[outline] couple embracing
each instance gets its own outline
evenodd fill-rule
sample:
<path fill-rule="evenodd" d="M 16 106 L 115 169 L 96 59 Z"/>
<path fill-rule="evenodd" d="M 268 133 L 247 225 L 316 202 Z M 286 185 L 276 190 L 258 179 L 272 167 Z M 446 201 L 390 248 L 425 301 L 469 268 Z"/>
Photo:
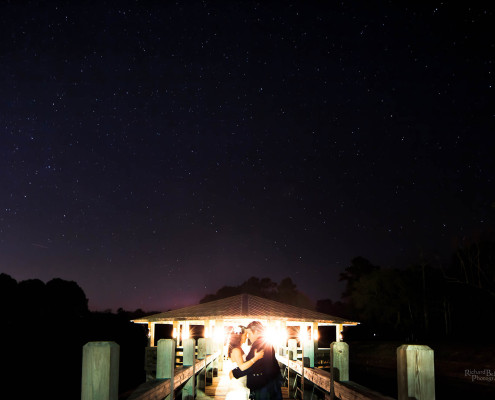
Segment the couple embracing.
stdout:
<path fill-rule="evenodd" d="M 266 341 L 264 326 L 258 321 L 253 321 L 246 327 L 241 326 L 234 328 L 230 336 L 228 354 L 235 367 L 230 372 L 230 382 L 229 389 L 227 393 L 226 400 L 246 400 L 250 399 L 259 400 L 282 400 L 281 387 L 281 375 L 279 366 L 275 356 L 274 347 Z M 246 342 L 247 338 L 252 345 L 246 356 L 241 346 Z"/>

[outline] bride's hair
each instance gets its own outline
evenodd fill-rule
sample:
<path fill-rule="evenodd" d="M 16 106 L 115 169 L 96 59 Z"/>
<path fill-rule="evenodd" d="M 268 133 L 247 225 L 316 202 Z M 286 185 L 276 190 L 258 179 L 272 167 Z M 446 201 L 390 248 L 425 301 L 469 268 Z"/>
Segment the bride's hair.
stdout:
<path fill-rule="evenodd" d="M 241 339 L 246 329 L 244 326 L 239 326 L 233 328 L 230 334 L 229 341 L 228 353 L 228 357 L 230 357 L 231 353 L 234 348 L 241 348 Z"/>

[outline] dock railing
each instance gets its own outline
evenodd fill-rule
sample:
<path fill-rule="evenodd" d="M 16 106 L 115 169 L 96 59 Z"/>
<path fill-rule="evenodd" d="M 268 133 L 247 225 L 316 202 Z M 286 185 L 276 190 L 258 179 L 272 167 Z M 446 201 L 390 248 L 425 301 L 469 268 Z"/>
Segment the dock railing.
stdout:
<path fill-rule="evenodd" d="M 212 339 L 199 338 L 197 347 L 194 339 L 185 339 L 183 344 L 182 365 L 176 366 L 176 341 L 172 339 L 162 339 L 158 341 L 156 363 L 156 379 L 150 380 L 142 384 L 126 397 L 126 400 L 173 400 L 180 390 L 183 399 L 191 400 L 195 398 L 197 389 L 204 390 L 205 386 L 211 383 L 220 352 L 213 349 Z M 81 400 L 115 400 L 119 398 L 118 388 L 119 366 L 119 345 L 114 342 L 89 342 L 83 348 L 83 361 L 81 395 Z"/>
<path fill-rule="evenodd" d="M 288 347 L 279 347 L 279 352 L 276 356 L 279 363 L 285 366 L 287 384 L 289 388 L 290 397 L 295 397 L 303 399 L 314 398 L 314 390 L 310 393 L 307 387 L 305 389 L 305 381 L 311 382 L 313 388 L 317 387 L 325 399 L 358 400 L 370 399 L 375 400 L 392 400 L 393 398 L 382 394 L 349 380 L 349 345 L 344 342 L 333 342 L 329 350 L 330 371 L 326 371 L 319 368 L 314 368 L 314 354 L 307 355 L 313 357 L 311 361 L 304 353 L 304 349 L 298 348 L 296 340 L 290 339 Z M 398 400 L 435 400 L 434 360 L 434 353 L 432 349 L 423 345 L 402 345 L 397 348 L 397 366 Z M 297 384 L 299 378 L 300 384 L 294 386 L 294 380 Z M 299 393 L 291 393 L 291 388 L 295 392 Z"/>

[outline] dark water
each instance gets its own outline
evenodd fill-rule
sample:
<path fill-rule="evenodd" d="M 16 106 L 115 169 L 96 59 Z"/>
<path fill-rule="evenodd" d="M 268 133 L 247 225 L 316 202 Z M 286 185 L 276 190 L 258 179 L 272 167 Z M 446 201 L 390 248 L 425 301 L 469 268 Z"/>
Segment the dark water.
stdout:
<path fill-rule="evenodd" d="M 437 376 L 435 380 L 435 396 L 436 400 L 470 399 L 483 400 L 491 400 L 495 399 L 495 381 L 491 384 L 483 384 L 472 382 L 468 377 L 462 379 Z M 396 371 L 389 369 L 350 364 L 350 379 L 355 382 L 383 394 L 397 399 L 397 378 Z"/>

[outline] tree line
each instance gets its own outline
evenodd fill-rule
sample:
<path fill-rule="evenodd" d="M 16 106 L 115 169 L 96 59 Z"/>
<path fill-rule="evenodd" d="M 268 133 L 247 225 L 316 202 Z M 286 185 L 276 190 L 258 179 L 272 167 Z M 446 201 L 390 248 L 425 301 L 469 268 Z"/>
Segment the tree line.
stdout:
<path fill-rule="evenodd" d="M 297 288 L 290 276 L 277 283 L 268 278 L 251 278 L 237 286 L 224 286 L 215 293 L 204 296 L 202 303 L 243 293 L 251 294 L 289 304 L 359 321 L 360 325 L 345 332 L 346 340 L 375 338 L 413 342 L 434 339 L 441 339 L 489 341 L 493 340 L 495 317 L 495 239 L 487 237 L 461 243 L 447 265 L 441 265 L 433 259 L 421 258 L 419 262 L 404 268 L 389 268 L 375 265 L 364 257 L 355 257 L 338 278 L 346 284 L 340 300 L 322 299 L 313 304 L 309 298 Z M 36 279 L 18 282 L 7 274 L 0 273 L 0 350 L 7 367 L 4 379 L 22 389 L 22 397 L 47 396 L 53 399 L 74 398 L 80 395 L 82 348 L 89 341 L 116 341 L 121 347 L 120 393 L 132 388 L 144 380 L 143 360 L 148 338 L 146 326 L 134 324 L 129 320 L 152 314 L 139 309 L 131 312 L 120 309 L 114 314 L 110 312 L 91 312 L 88 308 L 88 298 L 76 282 L 54 279 L 46 283 Z M 30 385 L 23 384 L 28 378 Z"/>
<path fill-rule="evenodd" d="M 9 275 L 0 273 L 0 352 L 4 364 L 3 380 L 15 388 L 17 398 L 39 398 L 62 399 L 80 398 L 82 363 L 82 347 L 90 341 L 116 341 L 120 346 L 120 368 L 119 391 L 124 392 L 143 382 L 145 378 L 143 369 L 144 351 L 147 341 L 147 328 L 139 324 L 134 324 L 129 320 L 147 315 L 144 311 L 127 312 L 121 309 L 115 314 L 104 312 L 91 312 L 88 308 L 88 300 L 82 288 L 75 282 L 56 278 L 45 283 L 37 279 L 30 279 L 18 282 Z"/>
<path fill-rule="evenodd" d="M 458 246 L 451 259 L 445 266 L 437 260 L 421 257 L 418 262 L 403 268 L 389 268 L 375 265 L 364 257 L 355 257 L 338 277 L 346 284 L 340 300 L 322 299 L 313 304 L 309 298 L 299 290 L 288 276 L 278 284 L 270 279 L 252 277 L 238 286 L 224 286 L 214 294 L 206 295 L 200 302 L 207 302 L 244 293 L 252 294 L 285 303 L 359 321 L 360 325 L 349 330 L 347 338 L 365 339 L 376 338 L 412 342 L 424 340 L 472 340 L 473 336 L 478 340 L 492 340 L 494 331 L 495 319 L 495 239 L 487 235 L 474 239 L 466 239 Z"/>
<path fill-rule="evenodd" d="M 402 269 L 394 268 L 382 268 L 361 257 L 354 258 L 339 278 L 347 283 L 342 298 L 347 313 L 366 324 L 362 327 L 385 338 L 395 338 L 412 341 L 428 339 L 487 340 L 493 338 L 495 315 L 495 241 L 488 238 L 477 240 L 466 240 L 458 246 L 449 263 L 443 265 L 434 260 L 421 258 L 419 262 Z"/>

